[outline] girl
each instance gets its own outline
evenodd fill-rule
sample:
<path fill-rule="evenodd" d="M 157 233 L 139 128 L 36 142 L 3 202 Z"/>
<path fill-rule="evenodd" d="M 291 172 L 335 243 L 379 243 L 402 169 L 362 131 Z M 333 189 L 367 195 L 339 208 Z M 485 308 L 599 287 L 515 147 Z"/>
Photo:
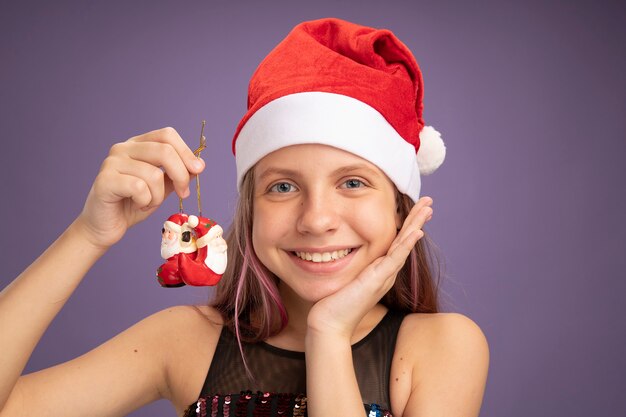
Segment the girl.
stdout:
<path fill-rule="evenodd" d="M 478 416 L 487 374 L 488 348 L 481 330 L 470 320 L 458 314 L 440 314 L 422 226 L 432 217 L 432 199 L 419 196 L 419 174 L 434 170 L 443 160 L 443 146 L 435 131 L 422 123 L 422 76 L 410 51 L 389 31 L 372 29 L 331 18 L 299 24 L 262 62 L 250 82 L 248 110 L 237 129 L 232 146 L 236 156 L 240 201 L 228 239 L 229 264 L 211 306 L 170 308 L 149 317 L 85 355 L 68 362 L 26 376 L 20 375 L 39 338 L 92 265 L 135 224 L 149 216 L 173 190 L 181 198 L 189 196 L 189 179 L 205 168 L 173 128 L 158 129 L 113 146 L 93 185 L 81 214 L 48 250 L 3 291 L 0 300 L 0 348 L 3 354 L 0 382 L 0 416 L 120 416 L 160 398 L 170 399 L 178 415 L 259 415 L 362 416 L 367 415 L 424 416 Z"/>

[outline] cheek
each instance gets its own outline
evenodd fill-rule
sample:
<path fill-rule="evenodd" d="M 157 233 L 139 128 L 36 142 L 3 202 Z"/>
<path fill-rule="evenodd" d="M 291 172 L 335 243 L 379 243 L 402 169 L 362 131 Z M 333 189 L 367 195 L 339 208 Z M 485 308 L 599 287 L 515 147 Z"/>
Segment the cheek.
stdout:
<path fill-rule="evenodd" d="M 286 216 L 281 215 L 275 208 L 257 208 L 253 214 L 252 239 L 253 247 L 260 259 L 262 257 L 261 252 L 266 251 L 273 246 L 277 240 L 286 233 L 288 226 L 288 222 Z"/>
<path fill-rule="evenodd" d="M 382 253 L 385 253 L 393 240 L 397 234 L 395 205 L 390 205 L 383 202 L 375 204 L 363 204 L 353 210 L 353 225 L 365 239 L 366 239 Z"/>

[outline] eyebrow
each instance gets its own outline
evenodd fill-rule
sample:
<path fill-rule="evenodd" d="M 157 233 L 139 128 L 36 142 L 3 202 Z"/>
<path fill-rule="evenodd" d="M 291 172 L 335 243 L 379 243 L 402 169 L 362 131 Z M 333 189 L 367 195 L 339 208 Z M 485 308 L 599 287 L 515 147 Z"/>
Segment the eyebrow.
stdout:
<path fill-rule="evenodd" d="M 341 167 L 332 172 L 331 175 L 335 176 L 336 175 L 348 174 L 357 171 L 366 171 L 372 175 L 380 175 L 380 173 L 371 168 L 364 164 L 354 164 Z M 274 175 L 284 176 L 291 177 L 295 177 L 299 176 L 299 172 L 296 170 L 270 167 L 266 169 L 257 177 L 259 181 L 262 181 L 269 176 Z"/>

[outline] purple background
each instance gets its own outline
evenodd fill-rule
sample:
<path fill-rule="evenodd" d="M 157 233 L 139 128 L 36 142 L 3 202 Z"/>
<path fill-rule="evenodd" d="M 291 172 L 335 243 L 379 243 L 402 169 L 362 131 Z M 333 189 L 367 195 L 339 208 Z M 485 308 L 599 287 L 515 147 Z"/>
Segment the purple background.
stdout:
<path fill-rule="evenodd" d="M 230 222 L 236 195 L 230 138 L 245 108 L 247 80 L 260 60 L 298 21 L 334 16 L 393 30 L 414 52 L 425 74 L 425 120 L 442 132 L 449 149 L 446 163 L 436 174 L 424 180 L 424 192 L 435 199 L 435 216 L 428 229 L 446 258 L 445 309 L 470 315 L 486 333 L 492 350 L 489 378 L 481 416 L 626 416 L 625 247 L 624 242 L 626 126 L 626 14 L 624 2 L 516 2 L 440 2 L 325 1 L 307 2 L 113 2 L 1 2 L 0 15 L 1 215 L 4 220 L 0 261 L 4 269 L 0 283 L 3 288 L 61 233 L 79 212 L 100 163 L 112 144 L 149 130 L 170 125 L 195 146 L 202 118 L 208 121 L 206 135 L 213 148 L 203 155 L 210 165 L 203 177 L 204 211 L 226 226 Z M 162 220 L 178 208 L 173 197 L 152 218 L 137 226 L 94 267 L 46 333 L 28 365 L 28 372 L 70 359 L 94 347 L 149 314 L 170 305 L 206 302 L 207 289 L 164 290 L 157 286 L 152 274 L 160 262 L 158 250 Z M 171 406 L 164 400 L 131 414 L 135 416 L 173 415 Z"/>

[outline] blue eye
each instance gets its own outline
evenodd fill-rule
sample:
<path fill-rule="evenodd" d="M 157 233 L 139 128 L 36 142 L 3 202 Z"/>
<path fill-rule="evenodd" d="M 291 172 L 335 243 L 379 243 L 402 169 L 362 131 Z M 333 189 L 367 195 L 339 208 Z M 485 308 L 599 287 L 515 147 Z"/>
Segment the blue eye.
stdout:
<path fill-rule="evenodd" d="M 272 192 L 283 193 L 287 193 L 292 191 L 296 188 L 291 184 L 286 182 L 281 182 L 272 186 L 272 187 L 268 190 Z"/>
<path fill-rule="evenodd" d="M 362 180 L 356 179 L 349 179 L 343 183 L 345 189 L 346 188 L 350 188 L 348 189 L 355 188 L 360 188 L 364 186 L 365 185 Z"/>

